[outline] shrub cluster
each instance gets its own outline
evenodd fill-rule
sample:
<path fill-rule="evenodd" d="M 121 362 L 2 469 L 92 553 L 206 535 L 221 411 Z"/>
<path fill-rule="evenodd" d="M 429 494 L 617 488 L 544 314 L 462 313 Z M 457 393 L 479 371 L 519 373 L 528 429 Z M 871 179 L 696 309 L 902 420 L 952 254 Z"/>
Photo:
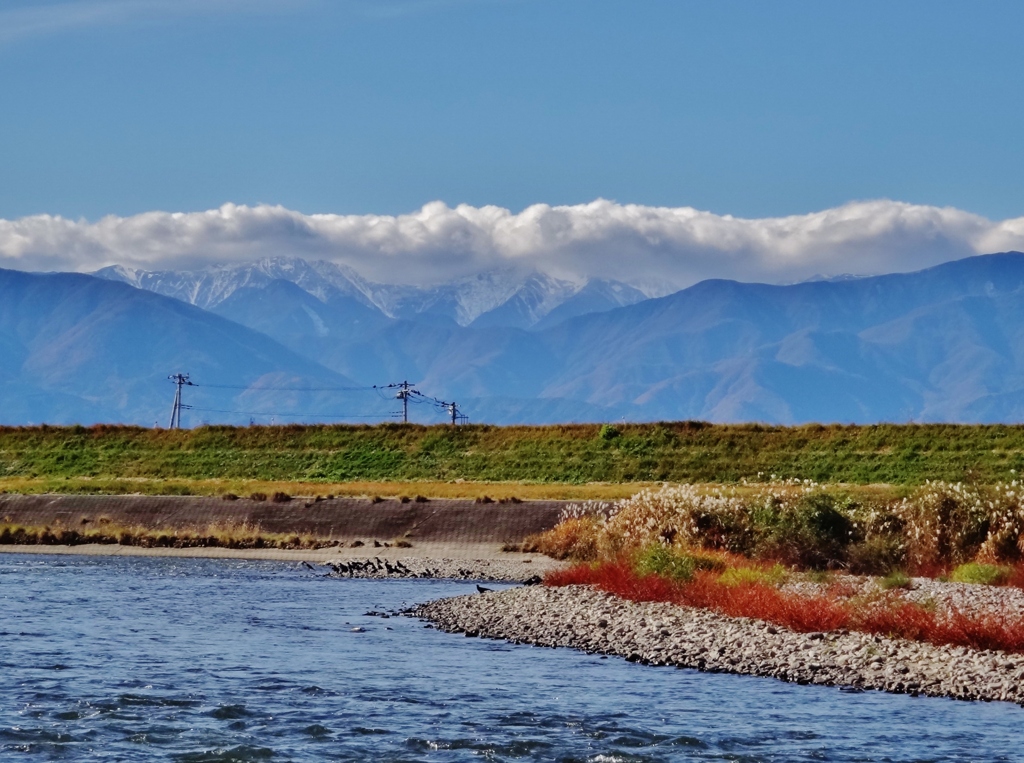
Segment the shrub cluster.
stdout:
<path fill-rule="evenodd" d="M 614 560 L 655 544 L 692 551 L 721 551 L 801 569 L 820 570 L 838 569 L 863 574 L 887 574 L 900 569 L 931 574 L 971 562 L 994 564 L 1017 563 L 1024 552 L 1024 486 L 1017 482 L 984 486 L 929 482 L 901 499 L 855 500 L 842 492 L 806 480 L 752 485 L 706 487 L 690 485 L 671 486 L 641 492 L 617 504 L 578 504 L 569 506 L 557 528 L 528 540 L 527 547 L 560 558 L 579 561 Z"/>

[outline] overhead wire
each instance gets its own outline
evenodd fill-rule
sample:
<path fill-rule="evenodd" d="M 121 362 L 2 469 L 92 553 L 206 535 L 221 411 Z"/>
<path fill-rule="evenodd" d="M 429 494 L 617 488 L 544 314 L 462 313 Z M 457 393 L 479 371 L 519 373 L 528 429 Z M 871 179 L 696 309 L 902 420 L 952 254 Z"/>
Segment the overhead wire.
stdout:
<path fill-rule="evenodd" d="M 378 388 L 374 386 L 350 387 L 281 387 L 242 385 L 206 384 L 193 383 L 193 386 L 200 387 L 226 389 L 234 389 L 256 391 L 301 391 L 305 392 L 324 391 L 370 391 Z"/>
<path fill-rule="evenodd" d="M 389 394 L 389 390 L 398 389 L 404 390 L 406 401 L 419 405 L 429 404 L 438 410 L 449 411 L 454 404 L 426 395 L 414 389 L 407 382 L 382 385 L 339 387 L 311 387 L 265 386 L 202 383 L 192 382 L 190 386 L 200 388 L 238 390 L 257 392 L 375 392 L 381 400 L 389 401 L 402 396 Z M 402 413 L 392 412 L 371 414 L 339 413 L 313 413 L 252 411 L 229 409 L 222 409 L 188 406 L 193 411 L 205 413 L 216 413 L 255 417 L 334 419 L 384 419 L 400 417 Z M 460 414 L 459 419 L 466 418 Z"/>
<path fill-rule="evenodd" d="M 282 412 L 250 411 L 206 408 L 195 406 L 190 406 L 191 410 L 200 412 L 233 414 L 251 416 L 282 417 L 317 418 L 343 419 L 348 418 L 383 418 L 382 414 L 332 414 L 310 413 Z"/>

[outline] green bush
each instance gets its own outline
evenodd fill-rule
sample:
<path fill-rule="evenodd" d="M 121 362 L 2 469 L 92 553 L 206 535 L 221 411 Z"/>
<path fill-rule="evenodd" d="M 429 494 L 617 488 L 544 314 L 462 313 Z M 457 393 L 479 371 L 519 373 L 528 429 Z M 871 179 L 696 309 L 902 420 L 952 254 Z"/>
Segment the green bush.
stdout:
<path fill-rule="evenodd" d="M 619 437 L 621 433 L 619 429 L 613 425 L 605 424 L 600 427 L 599 436 L 601 440 L 609 441 Z"/>
<path fill-rule="evenodd" d="M 904 571 L 895 570 L 880 580 L 879 584 L 884 590 L 903 589 L 909 589 L 911 580 L 910 578 Z"/>
<path fill-rule="evenodd" d="M 725 569 L 725 564 L 718 559 L 698 554 L 679 553 L 663 545 L 654 544 L 646 548 L 636 557 L 635 564 L 637 572 L 643 575 L 656 574 L 679 580 L 690 580 L 696 571 L 721 571 Z"/>
<path fill-rule="evenodd" d="M 784 582 L 787 576 L 787 572 L 783 566 L 777 564 L 768 569 L 753 567 L 732 567 L 725 570 L 719 577 L 719 582 L 727 586 L 736 587 L 744 585 L 757 584 L 776 586 Z"/>
<path fill-rule="evenodd" d="M 774 558 L 786 564 L 808 569 L 829 569 L 844 566 L 848 547 L 853 537 L 853 525 L 848 515 L 839 509 L 837 498 L 829 493 L 817 492 L 802 496 L 791 508 L 772 502 L 767 502 L 753 513 L 756 538 L 755 555 L 761 558 Z"/>
<path fill-rule="evenodd" d="M 991 585 L 1004 585 L 1010 578 L 1013 571 L 1009 568 L 998 565 L 979 563 L 968 563 L 959 566 L 954 569 L 950 576 L 951 582 Z"/>
<path fill-rule="evenodd" d="M 899 569 L 905 564 L 906 558 L 905 545 L 900 536 L 894 534 L 876 536 L 862 541 L 853 543 L 848 547 L 846 552 L 849 571 L 855 574 L 870 575 L 886 575 Z"/>

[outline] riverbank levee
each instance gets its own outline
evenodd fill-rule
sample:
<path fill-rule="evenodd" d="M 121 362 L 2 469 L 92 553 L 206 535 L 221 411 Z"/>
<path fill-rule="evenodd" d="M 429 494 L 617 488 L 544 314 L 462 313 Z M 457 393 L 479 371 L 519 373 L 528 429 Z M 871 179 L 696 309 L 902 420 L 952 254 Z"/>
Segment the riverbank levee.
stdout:
<path fill-rule="evenodd" d="M 166 493 L 169 485 L 206 493 L 217 482 L 216 491 L 282 490 L 293 493 L 336 493 L 352 482 L 405 482 L 414 490 L 417 481 L 448 483 L 464 497 L 477 497 L 475 483 L 504 483 L 517 492 L 516 481 L 540 486 L 544 494 L 511 492 L 519 498 L 555 497 L 554 490 L 599 482 L 614 487 L 562 496 L 603 500 L 625 497 L 623 483 L 638 489 L 660 483 L 729 483 L 770 478 L 826 481 L 859 485 L 919 485 L 927 480 L 995 482 L 1024 473 L 1024 426 L 915 424 L 774 426 L 684 421 L 678 422 L 528 426 L 380 424 L 375 426 L 307 425 L 238 427 L 212 426 L 175 430 L 120 426 L 0 428 L 0 490 L 23 491 Z M 260 488 L 253 481 L 292 483 Z"/>
<path fill-rule="evenodd" d="M 555 526 L 565 503 L 558 501 L 479 502 L 466 499 L 432 499 L 416 496 L 402 499 L 270 496 L 216 498 L 191 496 L 29 495 L 0 494 L 0 519 L 5 527 L 49 528 L 80 536 L 76 542 L 89 543 L 88 533 L 102 533 L 104 527 L 124 528 L 127 534 L 167 535 L 160 545 L 184 545 L 172 542 L 176 535 L 201 533 L 210 528 L 238 531 L 246 535 L 305 536 L 308 546 L 361 542 L 371 546 L 397 541 L 415 545 L 422 543 L 468 544 L 518 544 L 527 536 Z M 122 541 L 122 545 L 147 545 L 140 543 Z M 1 543 L 18 543 L 9 537 Z"/>
<path fill-rule="evenodd" d="M 756 620 L 728 617 L 707 611 L 663 603 L 635 603 L 583 586 L 550 587 L 536 586 L 438 600 L 410 609 L 409 614 L 426 619 L 442 630 L 550 647 L 563 646 L 649 664 L 778 678 L 784 681 L 973 700 L 999 700 L 1024 704 L 1024 655 L 944 647 L 859 633 L 797 633 Z"/>

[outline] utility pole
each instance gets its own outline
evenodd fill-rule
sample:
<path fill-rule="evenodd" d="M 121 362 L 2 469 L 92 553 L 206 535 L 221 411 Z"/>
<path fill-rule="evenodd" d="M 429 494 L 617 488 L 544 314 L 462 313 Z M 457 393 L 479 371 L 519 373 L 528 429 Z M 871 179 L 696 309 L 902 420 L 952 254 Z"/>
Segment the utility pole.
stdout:
<path fill-rule="evenodd" d="M 459 422 L 467 419 L 467 417 L 460 412 L 458 406 L 454 401 L 450 403 L 442 401 L 437 401 L 438 405 L 451 414 L 451 425 L 456 426 Z"/>
<path fill-rule="evenodd" d="M 399 390 L 395 397 L 402 401 L 403 407 L 403 423 L 408 423 L 408 401 L 411 394 L 415 394 L 417 392 L 411 389 L 411 385 L 408 381 L 404 381 L 396 385 L 399 389 Z"/>
<path fill-rule="evenodd" d="M 173 374 L 168 377 L 176 386 L 176 390 L 170 420 L 169 429 L 180 429 L 180 418 L 181 409 L 190 409 L 191 406 L 182 404 L 182 386 L 196 386 L 189 380 L 189 374 L 179 374 Z"/>

